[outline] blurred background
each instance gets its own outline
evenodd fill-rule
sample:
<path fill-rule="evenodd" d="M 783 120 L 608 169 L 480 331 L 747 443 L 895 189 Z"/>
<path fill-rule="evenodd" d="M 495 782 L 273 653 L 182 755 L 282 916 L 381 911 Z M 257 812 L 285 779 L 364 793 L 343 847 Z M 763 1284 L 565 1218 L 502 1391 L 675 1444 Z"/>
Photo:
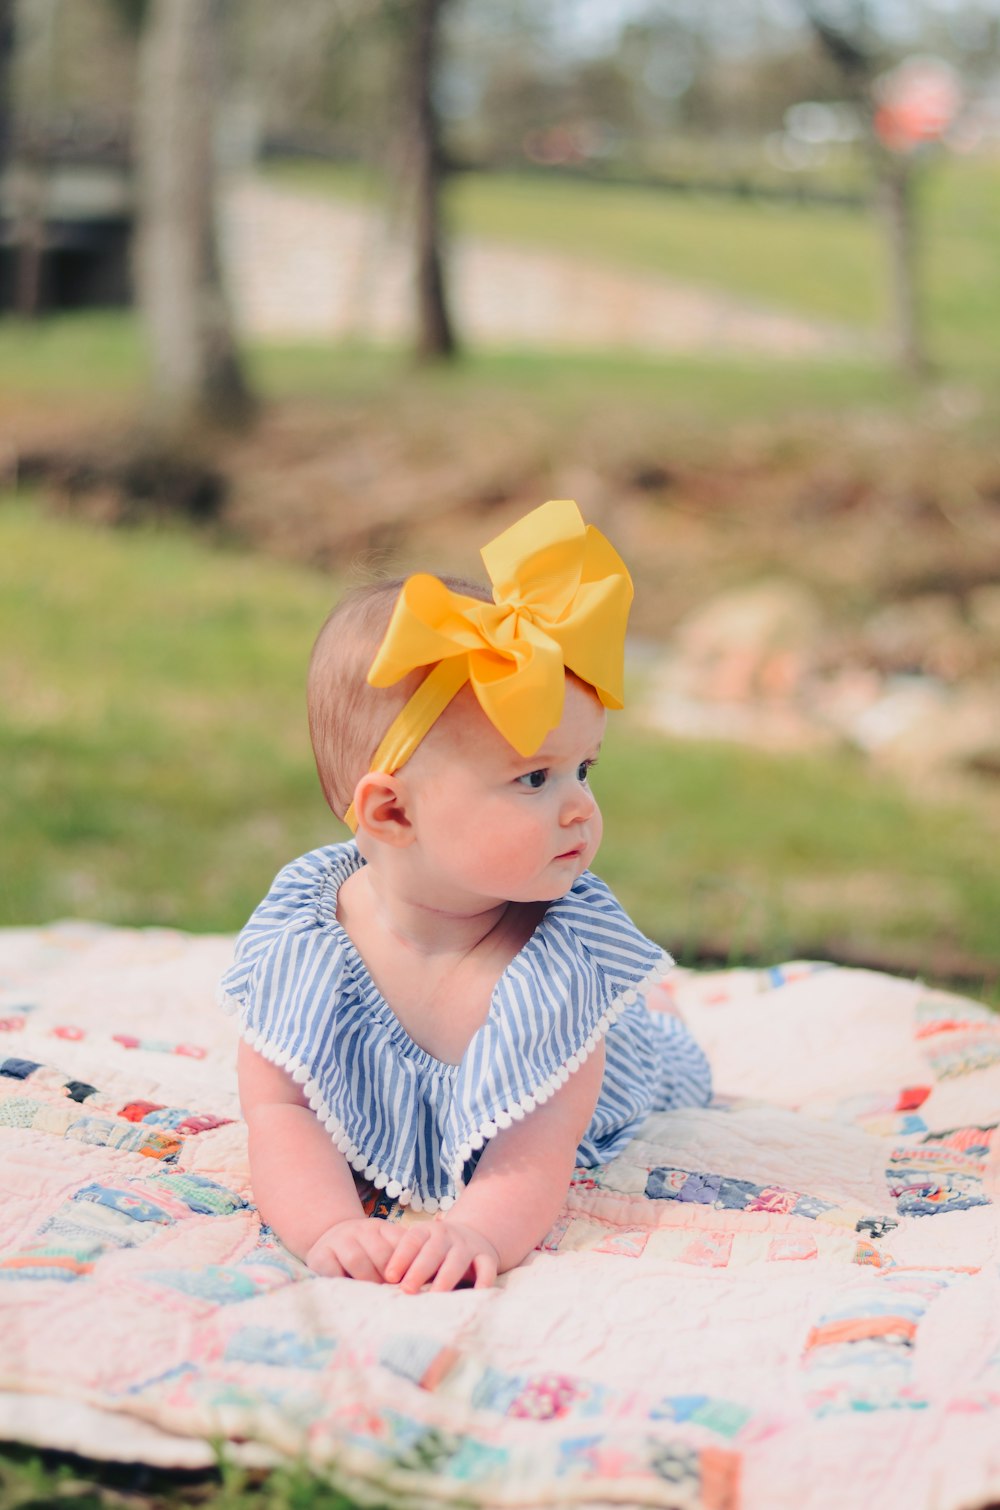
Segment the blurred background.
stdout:
<path fill-rule="evenodd" d="M 302 684 L 314 632 L 346 583 L 417 567 L 479 573 L 478 546 L 547 497 L 573 497 L 627 557 L 637 581 L 628 709 L 614 723 L 595 783 L 607 820 L 600 868 L 644 928 L 690 964 L 823 957 L 921 975 L 1000 1002 L 1000 0 L 234 0 L 0 0 L 0 923 L 29 925 L 67 916 L 215 931 L 236 929 L 286 859 L 344 834 L 322 803 L 308 748 Z"/>

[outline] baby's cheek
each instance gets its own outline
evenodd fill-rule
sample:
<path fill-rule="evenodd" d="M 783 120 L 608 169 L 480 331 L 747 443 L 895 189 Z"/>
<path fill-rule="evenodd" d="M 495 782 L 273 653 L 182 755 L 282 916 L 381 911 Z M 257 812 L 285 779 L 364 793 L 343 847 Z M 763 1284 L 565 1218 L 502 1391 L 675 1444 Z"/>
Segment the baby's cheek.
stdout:
<path fill-rule="evenodd" d="M 494 835 L 491 860 L 494 868 L 502 874 L 515 876 L 531 870 L 537 862 L 538 840 L 536 833 L 508 827 Z"/>
<path fill-rule="evenodd" d="M 589 823 L 590 851 L 590 860 L 595 856 L 599 848 L 603 835 L 603 819 L 600 809 L 595 806 L 595 811 Z"/>
<path fill-rule="evenodd" d="M 532 872 L 537 866 L 552 857 L 547 853 L 552 844 L 545 845 L 543 825 L 533 822 L 521 814 L 515 819 L 492 825 L 490 848 L 490 853 L 484 857 L 498 874 L 516 877 Z"/>

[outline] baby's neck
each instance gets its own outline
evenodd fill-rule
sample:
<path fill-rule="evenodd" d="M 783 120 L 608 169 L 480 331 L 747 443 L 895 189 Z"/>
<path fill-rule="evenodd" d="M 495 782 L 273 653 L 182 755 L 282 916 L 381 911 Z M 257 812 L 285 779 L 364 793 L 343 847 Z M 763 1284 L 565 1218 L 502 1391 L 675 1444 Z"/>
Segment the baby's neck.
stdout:
<path fill-rule="evenodd" d="M 438 1061 L 459 1064 L 473 1036 L 486 1019 L 496 985 L 506 967 L 527 942 L 544 913 L 546 905 L 503 902 L 462 912 L 433 906 L 380 882 L 369 865 L 349 876 L 338 892 L 337 915 L 384 999 L 410 1037 Z"/>
<path fill-rule="evenodd" d="M 392 884 L 378 874 L 375 866 L 367 865 L 344 883 L 337 913 L 348 934 L 352 932 L 351 919 L 364 917 L 369 928 L 373 925 L 383 937 L 402 945 L 410 953 L 428 958 L 467 955 L 502 925 L 514 904 L 502 901 L 480 908 L 473 904 L 466 910 L 456 910 L 433 905 Z"/>

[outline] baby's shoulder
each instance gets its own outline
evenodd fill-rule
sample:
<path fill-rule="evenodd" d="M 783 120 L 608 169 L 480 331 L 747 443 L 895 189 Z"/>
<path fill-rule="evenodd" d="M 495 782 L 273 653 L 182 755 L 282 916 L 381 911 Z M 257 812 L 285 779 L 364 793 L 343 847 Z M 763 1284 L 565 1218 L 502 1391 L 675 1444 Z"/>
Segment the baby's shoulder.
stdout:
<path fill-rule="evenodd" d="M 220 982 L 221 1003 L 231 1010 L 245 1008 L 253 997 L 259 1001 L 265 984 L 269 998 L 300 998 L 308 982 L 308 995 L 323 991 L 327 996 L 345 967 L 346 939 L 337 922 L 337 894 L 343 882 L 363 864 L 353 842 L 316 848 L 283 867 L 235 941 L 234 962 Z"/>
<path fill-rule="evenodd" d="M 244 937 L 256 926 L 267 922 L 295 919 L 304 927 L 313 922 L 322 925 L 335 921 L 337 893 L 344 881 L 364 864 L 353 841 L 320 847 L 308 852 L 287 864 L 278 872 L 262 902 L 258 905 L 240 936 Z"/>

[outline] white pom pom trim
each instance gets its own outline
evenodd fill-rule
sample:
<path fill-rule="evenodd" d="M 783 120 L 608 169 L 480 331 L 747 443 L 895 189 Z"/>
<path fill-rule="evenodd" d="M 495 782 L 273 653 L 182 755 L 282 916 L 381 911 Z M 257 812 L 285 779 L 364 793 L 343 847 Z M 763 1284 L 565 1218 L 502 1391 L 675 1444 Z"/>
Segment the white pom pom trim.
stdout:
<path fill-rule="evenodd" d="M 627 1006 L 644 996 L 650 988 L 665 978 L 674 963 L 666 954 L 660 963 L 651 969 L 637 987 L 629 987 L 609 1004 L 592 1030 L 567 1059 L 530 1092 L 511 1105 L 500 1109 L 473 1129 L 459 1146 L 451 1175 L 457 1191 L 464 1189 L 462 1174 L 465 1163 L 502 1129 L 522 1120 L 547 1100 L 576 1073 Z M 270 1045 L 263 1032 L 247 1030 L 241 1035 L 262 1057 L 288 1071 L 295 1082 L 302 1086 L 307 1102 L 330 1135 L 333 1144 L 351 1166 L 388 1197 L 419 1212 L 446 1212 L 454 1206 L 456 1196 L 433 1197 L 406 1185 L 372 1162 L 364 1151 L 358 1149 L 325 1102 L 321 1088 L 307 1068 L 286 1049 Z M 244 1006 L 239 998 L 220 992 L 219 1003 L 228 1012 L 235 1012 Z"/>
<path fill-rule="evenodd" d="M 666 953 L 635 987 L 629 987 L 612 1000 L 582 1044 L 555 1070 L 529 1093 L 521 1097 L 518 1102 L 495 1112 L 491 1122 L 483 1122 L 467 1141 L 460 1144 L 452 1171 L 452 1178 L 459 1192 L 464 1188 L 463 1169 L 470 1156 L 469 1148 L 478 1149 L 480 1136 L 488 1141 L 501 1129 L 521 1120 L 550 1099 L 586 1061 L 615 1021 L 626 1011 L 627 1007 L 646 995 L 652 987 L 662 981 L 673 967 L 673 960 Z"/>
<path fill-rule="evenodd" d="M 226 991 L 219 985 L 216 990 L 215 997 L 216 1005 L 227 1015 L 234 1016 L 242 1010 L 244 1003 L 241 997 Z"/>

